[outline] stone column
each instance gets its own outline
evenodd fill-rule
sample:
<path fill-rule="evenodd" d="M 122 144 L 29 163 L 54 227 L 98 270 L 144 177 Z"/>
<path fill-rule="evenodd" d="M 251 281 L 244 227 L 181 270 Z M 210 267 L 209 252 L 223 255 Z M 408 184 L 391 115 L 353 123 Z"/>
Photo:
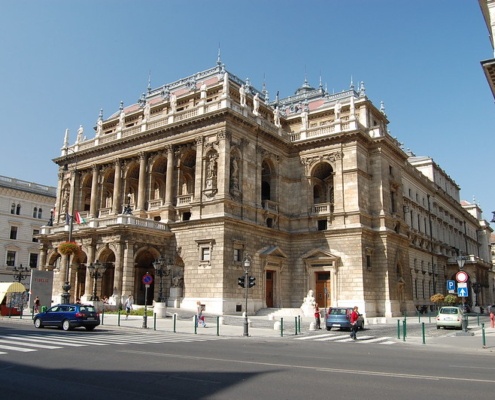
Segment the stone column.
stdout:
<path fill-rule="evenodd" d="M 83 302 L 84 301 L 89 301 L 92 295 L 93 291 L 93 280 L 90 275 L 89 271 L 86 265 L 86 267 L 86 268 L 84 294 L 82 297 Z M 95 249 L 94 245 L 89 245 L 88 248 L 87 261 L 87 265 L 89 265 L 95 261 Z"/>
<path fill-rule="evenodd" d="M 124 242 L 123 247 L 123 254 L 122 263 L 123 269 L 122 282 L 121 301 L 125 301 L 125 299 L 130 293 L 133 297 L 136 302 L 136 294 L 134 288 L 134 272 L 135 274 L 134 265 L 134 252 L 132 244 L 128 242 Z"/>
<path fill-rule="evenodd" d="M 46 269 L 47 257 L 47 249 L 44 247 L 42 247 L 39 252 L 40 256 L 39 263 L 37 269 L 42 271 Z"/>
<path fill-rule="evenodd" d="M 165 204 L 166 207 L 172 205 L 173 176 L 174 160 L 173 146 L 169 145 L 167 148 L 167 164 L 166 181 Z"/>
<path fill-rule="evenodd" d="M 113 291 L 112 296 L 114 299 L 117 306 L 120 305 L 121 299 L 122 289 L 123 267 L 123 262 L 124 244 L 123 242 L 116 243 L 117 249 L 115 253 L 115 265 L 114 274 Z"/>
<path fill-rule="evenodd" d="M 118 214 L 122 213 L 122 209 L 123 209 L 120 198 L 121 196 L 121 189 L 122 185 L 121 176 L 121 163 L 119 158 L 115 162 L 114 188 L 113 193 L 113 205 L 112 210 L 113 214 Z"/>
<path fill-rule="evenodd" d="M 230 177 L 230 144 L 227 138 L 227 134 L 224 130 L 218 133 L 219 144 L 218 145 L 219 158 L 218 156 L 217 183 L 218 195 L 220 198 L 224 198 L 226 193 L 229 193 Z"/>
<path fill-rule="evenodd" d="M 98 166 L 94 164 L 93 169 L 92 185 L 91 192 L 90 213 L 90 218 L 96 218 L 98 210 L 97 209 L 98 187 L 98 177 L 99 179 L 98 170 Z"/>
<path fill-rule="evenodd" d="M 196 153 L 195 178 L 194 197 L 194 201 L 196 202 L 201 200 L 202 195 L 203 171 L 203 137 L 196 137 Z"/>
<path fill-rule="evenodd" d="M 139 157 L 140 159 L 139 181 L 137 207 L 138 210 L 145 210 L 145 203 L 146 183 L 147 157 L 145 153 L 141 153 Z"/>

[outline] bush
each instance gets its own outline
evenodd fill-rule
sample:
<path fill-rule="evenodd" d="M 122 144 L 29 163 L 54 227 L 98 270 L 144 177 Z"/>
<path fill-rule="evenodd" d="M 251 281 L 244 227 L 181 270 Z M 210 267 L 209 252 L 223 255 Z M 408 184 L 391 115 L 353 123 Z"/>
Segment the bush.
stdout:
<path fill-rule="evenodd" d="M 445 300 L 445 296 L 442 294 L 439 293 L 432 295 L 430 298 L 431 301 L 436 304 L 439 303 L 443 302 Z"/>

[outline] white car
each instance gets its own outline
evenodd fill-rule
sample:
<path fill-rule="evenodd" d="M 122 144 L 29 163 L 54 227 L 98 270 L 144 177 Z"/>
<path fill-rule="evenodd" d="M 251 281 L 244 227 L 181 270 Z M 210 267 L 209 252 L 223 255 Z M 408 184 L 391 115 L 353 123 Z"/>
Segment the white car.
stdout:
<path fill-rule="evenodd" d="M 453 306 L 445 306 L 440 308 L 439 312 L 436 318 L 437 329 L 440 329 L 440 327 L 445 327 L 443 328 L 451 327 L 459 329 L 462 329 L 462 323 L 464 314 L 461 308 Z"/>

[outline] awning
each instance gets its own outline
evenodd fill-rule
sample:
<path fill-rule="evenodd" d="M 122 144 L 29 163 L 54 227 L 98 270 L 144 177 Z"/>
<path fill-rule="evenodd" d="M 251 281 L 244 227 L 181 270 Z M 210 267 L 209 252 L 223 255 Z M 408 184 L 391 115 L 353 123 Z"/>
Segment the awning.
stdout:
<path fill-rule="evenodd" d="M 26 291 L 26 289 L 24 285 L 18 282 L 0 282 L 0 304 L 3 302 L 4 298 L 7 293 L 21 293 Z"/>

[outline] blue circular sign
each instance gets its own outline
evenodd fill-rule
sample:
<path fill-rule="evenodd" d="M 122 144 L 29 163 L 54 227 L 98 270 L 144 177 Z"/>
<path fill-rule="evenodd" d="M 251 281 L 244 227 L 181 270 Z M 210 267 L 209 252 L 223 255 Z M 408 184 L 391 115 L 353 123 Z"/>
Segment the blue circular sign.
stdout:
<path fill-rule="evenodd" d="M 142 283 L 146 285 L 150 285 L 153 281 L 153 277 L 149 274 L 147 272 L 142 278 Z"/>

